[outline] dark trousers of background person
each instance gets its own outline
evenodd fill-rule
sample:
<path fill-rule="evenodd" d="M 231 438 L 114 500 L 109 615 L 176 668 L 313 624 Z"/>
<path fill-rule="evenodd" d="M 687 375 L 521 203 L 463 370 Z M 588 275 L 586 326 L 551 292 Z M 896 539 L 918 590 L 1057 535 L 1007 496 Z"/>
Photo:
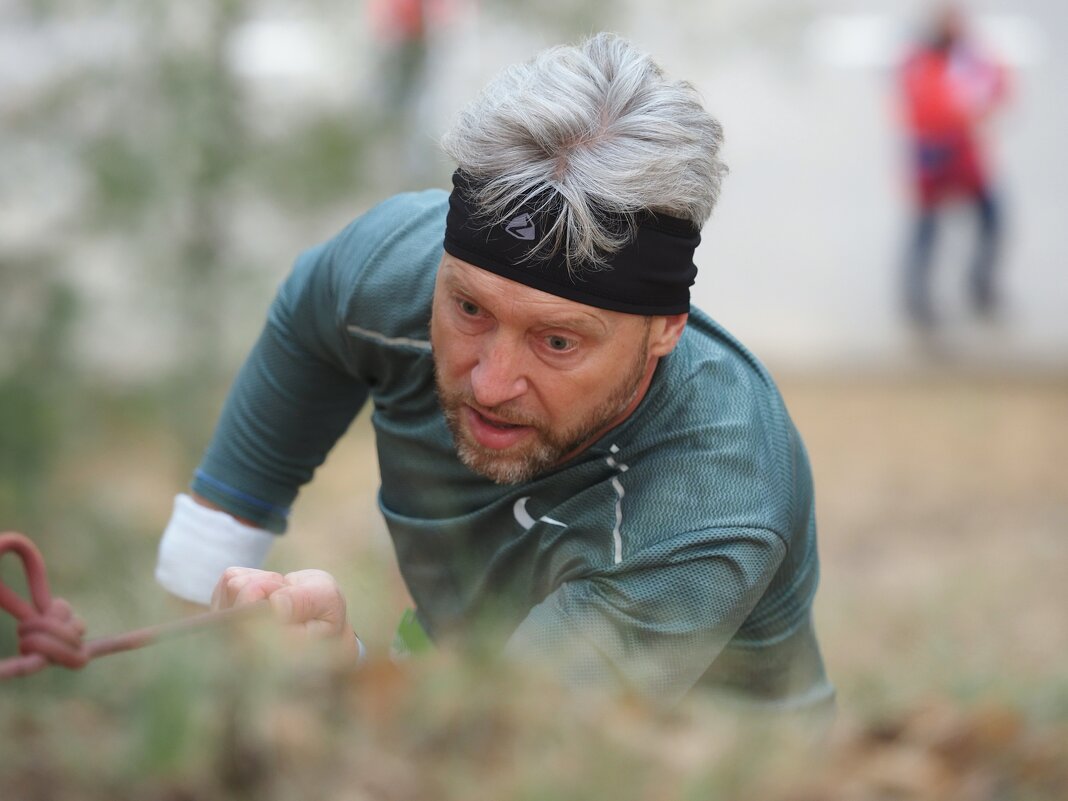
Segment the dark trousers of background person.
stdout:
<path fill-rule="evenodd" d="M 968 280 L 968 297 L 974 312 L 986 317 L 995 313 L 997 301 L 994 283 L 1002 226 L 1000 206 L 988 187 L 962 201 L 973 208 L 978 224 L 978 235 Z M 923 327 L 937 322 L 931 299 L 931 273 L 940 215 L 942 208 L 938 205 L 920 206 L 915 219 L 906 267 L 905 284 L 906 310 L 911 321 Z"/>

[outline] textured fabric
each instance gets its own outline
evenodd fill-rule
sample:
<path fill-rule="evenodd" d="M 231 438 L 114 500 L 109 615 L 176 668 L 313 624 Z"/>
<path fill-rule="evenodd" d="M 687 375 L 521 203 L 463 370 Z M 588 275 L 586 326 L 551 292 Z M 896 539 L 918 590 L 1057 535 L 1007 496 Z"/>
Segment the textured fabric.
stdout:
<path fill-rule="evenodd" d="M 506 652 L 520 659 L 551 657 L 576 682 L 616 681 L 667 704 L 677 700 L 701 679 L 767 699 L 829 693 L 808 616 L 818 577 L 812 488 L 806 453 L 769 376 L 750 354 L 707 316 L 695 309 L 675 351 L 660 361 L 647 395 L 630 417 L 572 460 L 521 486 L 498 486 L 460 464 L 434 392 L 428 313 L 441 250 L 448 196 L 440 190 L 394 197 L 367 213 L 326 244 L 302 254 L 272 307 L 265 329 L 237 379 L 193 487 L 198 493 L 276 532 L 285 529 L 284 511 L 364 402 L 371 398 L 381 478 L 379 502 L 420 621 L 434 639 L 464 636 L 473 630 L 498 632 Z"/>

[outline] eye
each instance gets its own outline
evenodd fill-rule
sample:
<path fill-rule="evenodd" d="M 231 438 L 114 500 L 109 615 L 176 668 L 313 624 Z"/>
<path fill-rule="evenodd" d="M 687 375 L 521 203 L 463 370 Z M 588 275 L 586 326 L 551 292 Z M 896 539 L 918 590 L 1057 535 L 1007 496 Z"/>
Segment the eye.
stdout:
<path fill-rule="evenodd" d="M 464 315 L 472 317 L 478 316 L 482 309 L 476 304 L 466 299 L 458 299 L 457 304 L 459 309 Z"/>
<path fill-rule="evenodd" d="M 566 352 L 572 349 L 576 345 L 573 341 L 563 336 L 557 335 L 551 335 L 546 337 L 545 341 L 550 350 L 557 352 Z"/>

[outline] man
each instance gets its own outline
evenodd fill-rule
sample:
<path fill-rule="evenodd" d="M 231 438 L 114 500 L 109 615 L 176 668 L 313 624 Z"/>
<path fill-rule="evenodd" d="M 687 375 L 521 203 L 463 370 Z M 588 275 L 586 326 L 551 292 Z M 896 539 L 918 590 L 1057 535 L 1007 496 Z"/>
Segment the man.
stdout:
<path fill-rule="evenodd" d="M 905 275 L 906 310 L 912 323 L 925 328 L 937 323 L 930 296 L 930 277 L 939 213 L 951 204 L 967 204 L 974 210 L 978 232 L 976 247 L 969 274 L 969 299 L 972 310 L 984 317 L 996 313 L 995 270 L 1001 235 L 1001 217 L 980 135 L 980 124 L 1004 103 L 1007 92 L 1006 70 L 977 49 L 966 34 L 965 18 L 957 5 L 948 3 L 938 11 L 925 41 L 908 55 L 900 72 L 900 86 L 904 119 L 909 141 L 915 215 Z"/>
<path fill-rule="evenodd" d="M 158 579 L 180 596 L 224 607 L 268 596 L 282 618 L 337 636 L 355 651 L 340 590 L 329 575 L 311 570 L 285 576 L 255 570 L 297 492 L 368 397 L 372 400 L 382 486 L 379 501 L 422 627 L 436 642 L 492 631 L 507 658 L 551 663 L 568 682 L 619 685 L 663 703 L 675 703 L 699 681 L 779 705 L 827 704 L 831 695 L 809 616 L 818 574 L 811 479 L 804 448 L 767 373 L 743 347 L 688 302 L 700 229 L 712 211 L 724 169 L 717 156 L 723 134 L 689 85 L 668 81 L 655 64 L 617 37 L 601 34 L 576 47 L 556 48 L 502 74 L 460 117 L 442 144 L 458 165 L 451 196 L 437 190 L 394 197 L 368 212 L 331 241 L 303 253 L 274 303 L 265 329 L 237 379 L 189 496 L 180 496 L 161 546 Z"/>

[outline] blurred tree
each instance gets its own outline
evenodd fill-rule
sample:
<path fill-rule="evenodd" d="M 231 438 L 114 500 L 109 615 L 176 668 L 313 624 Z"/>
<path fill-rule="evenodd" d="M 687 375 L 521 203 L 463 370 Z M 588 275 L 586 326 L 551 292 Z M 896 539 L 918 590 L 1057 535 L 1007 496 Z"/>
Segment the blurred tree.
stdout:
<path fill-rule="evenodd" d="M 35 159 L 21 166 L 23 180 L 0 178 L 0 198 L 36 223 L 17 243 L 0 228 L 0 261 L 48 262 L 49 268 L 4 269 L 0 291 L 9 306 L 22 297 L 36 314 L 5 315 L 0 353 L 0 436 L 17 437 L 19 446 L 4 447 L 3 476 L 17 472 L 10 464 L 41 465 L 19 473 L 18 486 L 6 480 L 2 497 L 29 497 L 46 464 L 45 453 L 68 436 L 49 396 L 93 393 L 114 398 L 113 371 L 100 370 L 99 350 L 110 350 L 129 391 L 155 393 L 157 413 L 186 448 L 185 460 L 196 460 L 216 412 L 220 391 L 234 368 L 224 340 L 244 296 L 261 300 L 274 278 L 250 269 L 234 229 L 249 199 L 263 196 L 306 219 L 347 192 L 358 182 L 366 135 L 354 111 L 309 113 L 283 137 L 261 136 L 232 65 L 232 39 L 249 17 L 246 0 L 196 0 L 178 5 L 155 0 L 135 3 L 91 2 L 73 11 L 58 4 L 25 1 L 0 23 L 19 25 L 39 47 L 42 65 L 31 88 L 12 102 L 0 102 L 0 140 L 14 165 L 20 152 L 32 149 Z M 51 293 L 63 304 L 64 326 L 38 324 L 53 316 Z M 143 370 L 123 364 L 124 353 L 148 352 Z M 93 328 L 114 334 L 102 349 Z M 47 205 L 38 201 L 49 193 L 63 199 Z M 65 394 L 46 389 L 61 384 Z"/>
<path fill-rule="evenodd" d="M 58 455 L 63 421 L 69 409 L 69 396 L 64 391 L 63 375 L 69 369 L 67 339 L 76 311 L 73 294 L 55 278 L 54 264 L 46 258 L 25 260 L 6 259 L 0 275 L 0 341 L 7 343 L 0 366 L 0 529 L 30 526 L 42 513 L 43 496 L 42 486 Z"/>

